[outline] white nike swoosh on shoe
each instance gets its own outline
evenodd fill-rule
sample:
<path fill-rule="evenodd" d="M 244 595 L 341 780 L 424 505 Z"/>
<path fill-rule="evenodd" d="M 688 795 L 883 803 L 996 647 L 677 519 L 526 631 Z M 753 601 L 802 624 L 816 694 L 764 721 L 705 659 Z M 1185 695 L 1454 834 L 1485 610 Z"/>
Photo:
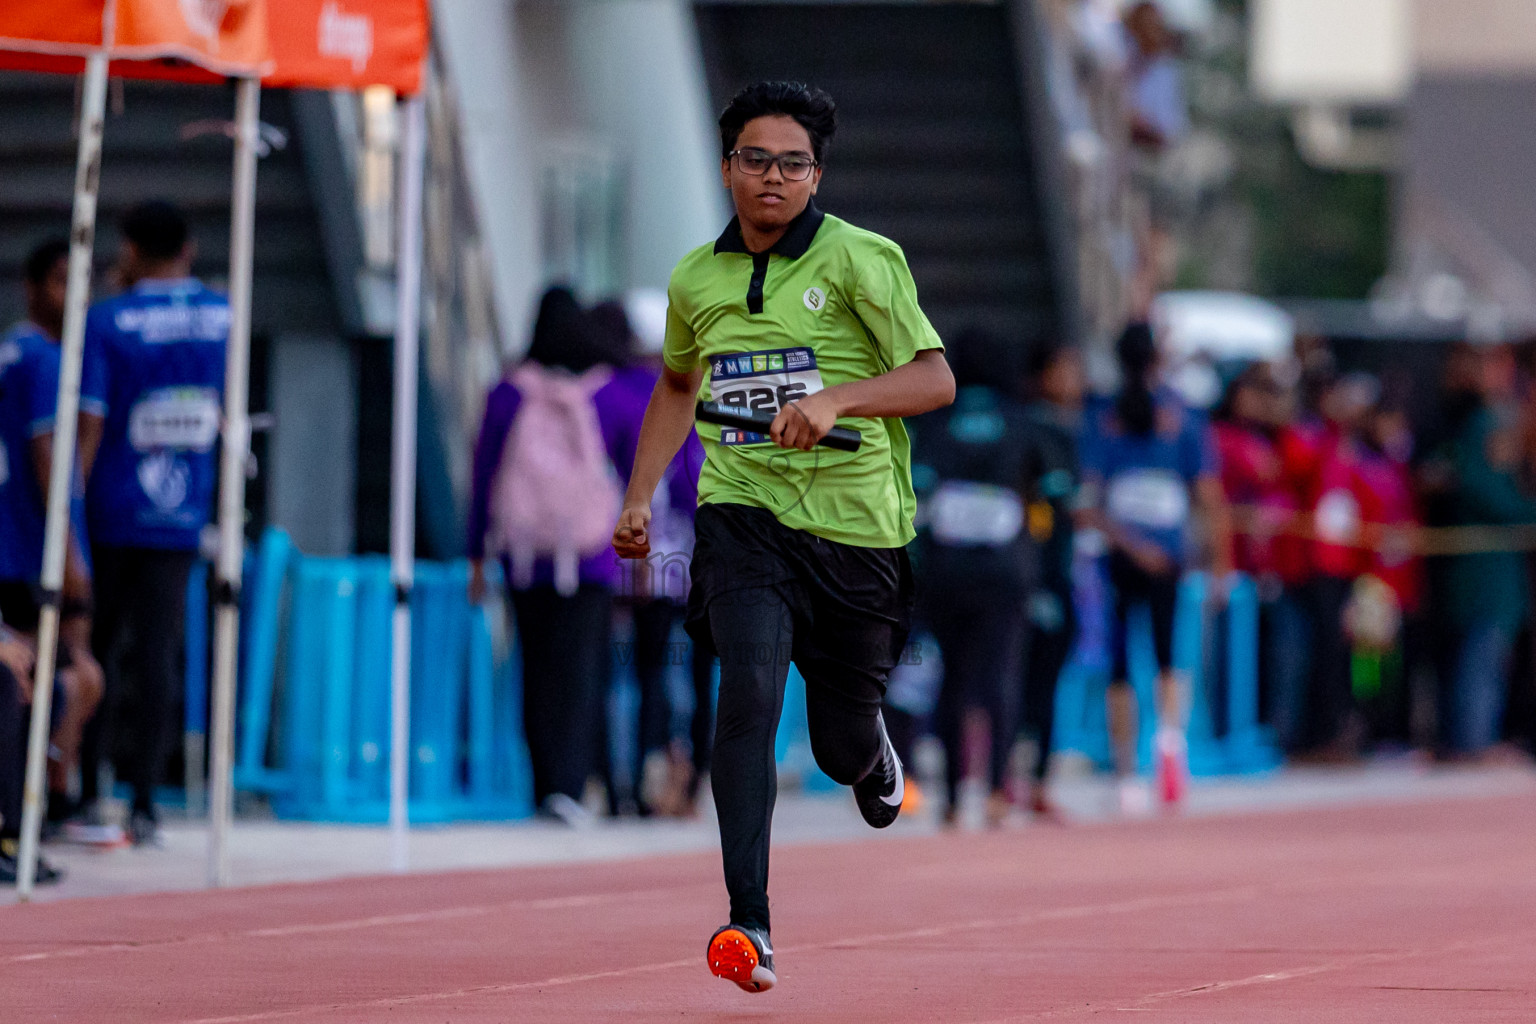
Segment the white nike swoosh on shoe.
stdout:
<path fill-rule="evenodd" d="M 904 780 L 900 761 L 887 734 L 884 739 L 896 771 L 896 779 L 891 796 L 881 796 L 880 798 L 887 806 L 898 807 L 904 802 Z"/>

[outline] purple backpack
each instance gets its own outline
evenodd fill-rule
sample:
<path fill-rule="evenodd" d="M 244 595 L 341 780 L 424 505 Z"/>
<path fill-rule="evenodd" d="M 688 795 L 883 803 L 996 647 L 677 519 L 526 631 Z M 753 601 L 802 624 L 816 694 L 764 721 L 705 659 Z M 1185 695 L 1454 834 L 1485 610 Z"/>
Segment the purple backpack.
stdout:
<path fill-rule="evenodd" d="M 521 404 L 512 425 L 491 493 L 492 538 L 511 559 L 514 588 L 529 587 L 537 559 L 553 558 L 555 590 L 566 597 L 577 592 L 581 558 L 598 553 L 608 545 L 622 504 L 621 484 L 606 450 L 593 395 L 610 381 L 611 371 L 601 366 L 579 375 L 526 362 L 512 374 L 511 381 L 521 394 Z"/>

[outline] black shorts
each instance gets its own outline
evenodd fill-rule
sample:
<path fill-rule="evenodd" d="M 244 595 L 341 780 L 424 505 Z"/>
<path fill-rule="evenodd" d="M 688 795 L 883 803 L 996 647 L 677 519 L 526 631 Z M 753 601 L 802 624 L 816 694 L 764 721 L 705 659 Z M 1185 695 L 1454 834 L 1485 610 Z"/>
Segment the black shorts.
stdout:
<path fill-rule="evenodd" d="M 1147 572 L 1122 553 L 1114 552 L 1109 557 L 1109 579 L 1114 592 L 1115 634 L 1113 645 L 1113 681 L 1124 681 L 1129 679 L 1127 650 L 1129 639 L 1127 622 L 1131 609 L 1138 605 L 1148 606 L 1154 650 L 1159 671 L 1167 671 L 1173 667 L 1173 636 L 1180 578 L 1177 572 L 1166 575 L 1155 575 Z"/>
<path fill-rule="evenodd" d="M 18 633 L 35 636 L 39 623 L 41 606 L 40 591 L 36 585 L 24 580 L 0 580 L 0 620 L 8 627 Z M 73 663 L 68 645 L 60 644 L 56 655 L 56 669 L 69 668 Z"/>
<path fill-rule="evenodd" d="M 724 600 L 754 600 L 766 587 L 777 591 L 796 619 L 795 647 L 802 652 L 813 644 L 812 661 L 850 666 L 850 678 L 844 682 L 830 678 L 817 681 L 859 703 L 867 700 L 867 683 L 876 681 L 882 695 L 886 677 L 900 659 L 910 630 L 914 593 L 911 565 L 905 548 L 873 548 L 842 544 L 782 525 L 769 510 L 738 504 L 707 504 L 698 508 L 686 627 L 694 641 L 725 659 L 734 653 L 717 651 L 709 624 L 709 607 Z"/>
<path fill-rule="evenodd" d="M 0 619 L 5 625 L 19 633 L 36 634 L 40 613 L 39 595 L 36 586 L 25 580 L 0 580 Z"/>

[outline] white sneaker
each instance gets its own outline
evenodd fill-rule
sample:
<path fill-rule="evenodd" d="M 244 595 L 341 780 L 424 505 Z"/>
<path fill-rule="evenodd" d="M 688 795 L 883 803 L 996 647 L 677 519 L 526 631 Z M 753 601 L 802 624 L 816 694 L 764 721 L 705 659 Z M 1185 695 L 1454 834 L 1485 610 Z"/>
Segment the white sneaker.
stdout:
<path fill-rule="evenodd" d="M 110 848 L 128 845 L 129 839 L 121 825 L 104 823 L 92 823 L 80 821 L 68 821 L 63 824 L 59 834 L 62 840 L 69 843 L 91 847 Z"/>
<path fill-rule="evenodd" d="M 1138 778 L 1128 777 L 1120 780 L 1118 784 L 1118 802 L 1121 815 L 1128 818 L 1143 818 L 1151 815 L 1153 808 L 1152 794 L 1144 782 Z"/>
<path fill-rule="evenodd" d="M 542 812 L 547 816 L 555 819 L 572 828 L 579 829 L 591 826 L 593 822 L 593 815 L 587 808 L 569 796 L 561 793 L 555 793 L 546 798 L 541 808 Z"/>

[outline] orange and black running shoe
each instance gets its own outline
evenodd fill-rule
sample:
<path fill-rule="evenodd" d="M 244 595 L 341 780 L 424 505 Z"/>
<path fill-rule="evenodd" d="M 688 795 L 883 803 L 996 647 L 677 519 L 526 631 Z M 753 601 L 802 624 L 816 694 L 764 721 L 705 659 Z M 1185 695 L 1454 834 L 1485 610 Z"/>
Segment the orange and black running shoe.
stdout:
<path fill-rule="evenodd" d="M 708 962 L 711 972 L 718 977 L 734 982 L 745 991 L 755 993 L 763 992 L 773 987 L 777 980 L 773 967 L 773 953 L 767 932 L 753 927 L 731 924 L 721 927 L 712 937 L 708 947 Z"/>

